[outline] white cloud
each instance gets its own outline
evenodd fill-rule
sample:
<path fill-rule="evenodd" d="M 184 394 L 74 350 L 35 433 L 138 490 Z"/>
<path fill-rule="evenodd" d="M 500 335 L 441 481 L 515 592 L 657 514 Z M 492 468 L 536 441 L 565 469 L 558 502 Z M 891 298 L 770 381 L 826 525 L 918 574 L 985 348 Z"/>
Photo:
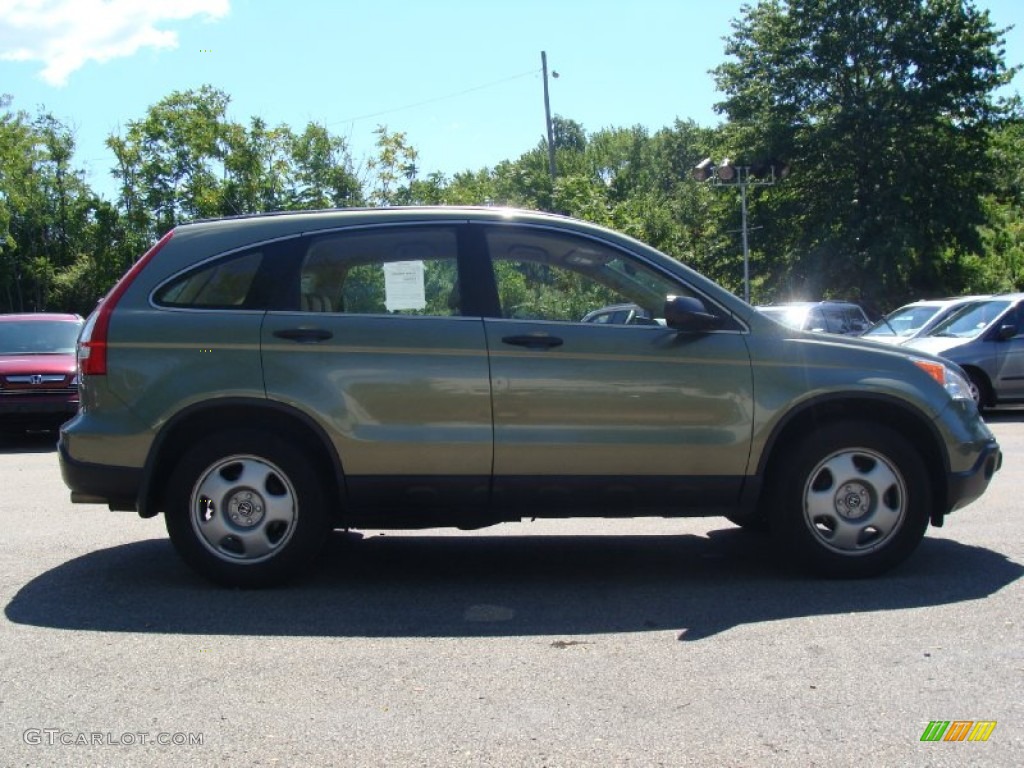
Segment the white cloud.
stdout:
<path fill-rule="evenodd" d="M 132 55 L 142 48 L 176 48 L 178 43 L 177 32 L 161 28 L 168 22 L 203 16 L 210 20 L 224 17 L 229 12 L 230 0 L 0 0 L 0 59 L 15 61 L 39 61 L 45 64 L 39 75 L 53 86 L 65 85 L 69 75 L 91 60 L 99 62 Z"/>

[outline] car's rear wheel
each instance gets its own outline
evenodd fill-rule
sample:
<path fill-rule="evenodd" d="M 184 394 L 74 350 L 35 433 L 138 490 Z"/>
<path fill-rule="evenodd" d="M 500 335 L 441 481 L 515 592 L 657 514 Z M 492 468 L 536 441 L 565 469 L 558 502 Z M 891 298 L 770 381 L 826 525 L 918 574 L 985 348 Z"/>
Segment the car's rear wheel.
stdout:
<path fill-rule="evenodd" d="M 779 524 L 772 528 L 786 549 L 819 574 L 834 577 L 863 577 L 881 573 L 906 559 L 923 538 L 930 517 L 931 491 L 924 463 L 913 445 L 903 435 L 881 424 L 842 422 L 822 427 L 799 444 L 792 462 L 779 469 L 785 474 L 776 485 L 775 515 Z"/>
<path fill-rule="evenodd" d="M 331 526 L 323 486 L 303 450 L 285 439 L 252 429 L 220 433 L 198 443 L 186 453 L 172 473 L 168 487 L 165 518 L 170 539 L 182 558 L 199 573 L 223 585 L 249 588 L 274 586 L 287 581 L 312 563 L 325 542 Z"/>

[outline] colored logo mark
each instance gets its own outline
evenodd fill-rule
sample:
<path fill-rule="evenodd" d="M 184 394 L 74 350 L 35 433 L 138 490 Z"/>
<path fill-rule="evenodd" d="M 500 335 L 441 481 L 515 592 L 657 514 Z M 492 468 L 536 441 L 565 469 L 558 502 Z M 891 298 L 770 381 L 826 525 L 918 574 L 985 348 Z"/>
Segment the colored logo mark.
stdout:
<path fill-rule="evenodd" d="M 930 721 L 919 741 L 935 742 L 940 741 L 987 741 L 997 725 L 997 721 Z"/>

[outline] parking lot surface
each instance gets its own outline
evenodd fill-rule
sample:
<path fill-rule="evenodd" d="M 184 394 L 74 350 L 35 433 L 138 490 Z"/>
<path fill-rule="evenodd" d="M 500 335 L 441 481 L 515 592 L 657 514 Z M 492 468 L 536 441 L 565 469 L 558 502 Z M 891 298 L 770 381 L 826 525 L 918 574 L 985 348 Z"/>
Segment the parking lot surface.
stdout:
<path fill-rule="evenodd" d="M 5 440 L 0 446 L 1 527 L 0 764 L 15 766 L 343 765 L 348 766 L 1024 766 L 1024 555 L 1020 495 L 1024 482 L 1024 411 L 1006 410 L 988 416 L 1005 452 L 1004 466 L 981 501 L 952 515 L 942 529 L 932 528 L 911 560 L 883 578 L 861 581 L 816 581 L 773 560 L 761 539 L 720 520 L 586 520 L 527 522 L 478 531 L 335 534 L 321 568 L 287 590 L 241 591 L 213 587 L 185 568 L 167 542 L 162 520 L 70 504 L 49 435 Z M 921 741 L 932 721 L 995 723 L 986 741 Z"/>

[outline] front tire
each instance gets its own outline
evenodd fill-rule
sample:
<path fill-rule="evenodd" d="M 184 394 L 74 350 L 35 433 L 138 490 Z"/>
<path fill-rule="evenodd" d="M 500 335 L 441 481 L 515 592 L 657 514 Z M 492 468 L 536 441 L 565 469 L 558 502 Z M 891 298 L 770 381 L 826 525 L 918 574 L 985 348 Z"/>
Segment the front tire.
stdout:
<path fill-rule="evenodd" d="M 779 523 L 775 528 L 782 546 L 818 574 L 830 577 L 855 578 L 877 575 L 905 560 L 920 543 L 930 519 L 932 496 L 924 461 L 911 443 L 899 433 L 883 425 L 855 422 L 840 422 L 821 428 L 798 444 L 792 463 L 777 468 L 786 475 L 777 485 L 774 513 Z"/>
<path fill-rule="evenodd" d="M 974 369 L 970 369 L 966 371 L 968 376 L 971 396 L 981 411 L 994 405 L 994 397 L 992 388 L 985 375 Z"/>
<path fill-rule="evenodd" d="M 220 433 L 203 440 L 186 453 L 172 473 L 167 492 L 165 518 L 168 534 L 179 555 L 197 572 L 218 583 L 232 587 L 255 588 L 281 585 L 309 566 L 321 550 L 331 529 L 323 485 L 303 450 L 288 441 L 254 429 Z"/>

